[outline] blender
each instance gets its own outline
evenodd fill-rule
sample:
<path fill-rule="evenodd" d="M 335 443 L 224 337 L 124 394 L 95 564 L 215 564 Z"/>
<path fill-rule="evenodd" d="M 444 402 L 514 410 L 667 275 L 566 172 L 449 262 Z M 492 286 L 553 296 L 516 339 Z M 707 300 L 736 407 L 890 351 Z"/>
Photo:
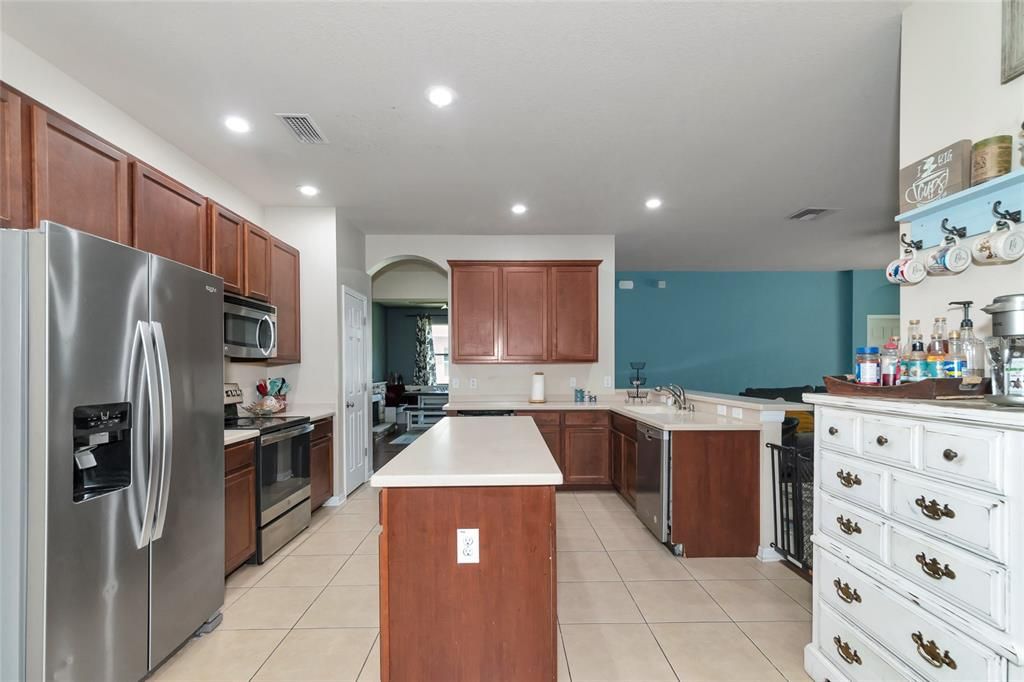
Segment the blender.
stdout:
<path fill-rule="evenodd" d="M 992 316 L 992 336 L 985 340 L 992 366 L 992 395 L 986 396 L 987 400 L 998 405 L 1024 407 L 1024 294 L 997 296 L 990 305 L 981 309 Z"/>

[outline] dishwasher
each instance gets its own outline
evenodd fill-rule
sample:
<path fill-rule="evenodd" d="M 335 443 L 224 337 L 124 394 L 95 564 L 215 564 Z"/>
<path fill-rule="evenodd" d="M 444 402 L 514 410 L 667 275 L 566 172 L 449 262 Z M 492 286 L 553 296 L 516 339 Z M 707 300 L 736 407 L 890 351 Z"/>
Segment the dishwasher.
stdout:
<path fill-rule="evenodd" d="M 671 487 L 670 464 L 670 432 L 637 422 L 637 431 L 636 514 L 659 541 L 666 544 L 670 542 L 670 509 Z M 682 554 L 682 545 L 670 546 L 674 553 L 678 555 Z"/>

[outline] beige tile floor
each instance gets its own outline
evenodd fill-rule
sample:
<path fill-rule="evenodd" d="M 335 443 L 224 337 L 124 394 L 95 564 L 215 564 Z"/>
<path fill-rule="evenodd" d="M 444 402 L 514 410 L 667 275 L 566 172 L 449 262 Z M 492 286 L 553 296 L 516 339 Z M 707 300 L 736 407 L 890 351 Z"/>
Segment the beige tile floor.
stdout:
<path fill-rule="evenodd" d="M 658 544 L 615 492 L 558 493 L 557 504 L 558 542 L 559 680 L 586 681 L 723 680 L 808 680 L 802 669 L 803 647 L 810 638 L 810 585 L 781 565 L 761 563 L 753 559 L 677 559 Z M 193 639 L 153 675 L 155 681 L 358 681 L 379 679 L 379 640 L 376 492 L 364 486 L 341 507 L 318 509 L 309 528 L 263 566 L 246 565 L 228 577 L 223 624 L 213 634 Z"/>

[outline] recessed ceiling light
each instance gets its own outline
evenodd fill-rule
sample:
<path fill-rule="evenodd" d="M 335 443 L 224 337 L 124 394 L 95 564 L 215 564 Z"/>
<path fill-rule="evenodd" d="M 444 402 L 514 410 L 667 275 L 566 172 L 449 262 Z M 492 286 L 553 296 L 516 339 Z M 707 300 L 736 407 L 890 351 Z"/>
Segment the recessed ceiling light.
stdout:
<path fill-rule="evenodd" d="M 645 200 L 645 207 L 650 210 L 654 210 L 660 208 L 662 205 L 662 200 L 657 197 L 651 197 Z"/>
<path fill-rule="evenodd" d="M 238 133 L 246 133 L 250 132 L 251 128 L 249 121 L 239 116 L 227 116 L 224 120 L 224 125 L 233 132 Z"/>
<path fill-rule="evenodd" d="M 527 206 L 522 203 L 515 203 L 511 208 L 511 212 L 516 215 L 524 215 L 527 211 Z"/>
<path fill-rule="evenodd" d="M 440 85 L 429 87 L 427 93 L 427 97 L 430 102 L 438 108 L 444 108 L 453 103 L 456 95 L 452 89 L 446 86 Z"/>
<path fill-rule="evenodd" d="M 320 190 L 316 187 L 311 185 L 301 185 L 297 187 L 297 188 L 300 193 L 308 197 L 312 197 L 318 195 Z"/>

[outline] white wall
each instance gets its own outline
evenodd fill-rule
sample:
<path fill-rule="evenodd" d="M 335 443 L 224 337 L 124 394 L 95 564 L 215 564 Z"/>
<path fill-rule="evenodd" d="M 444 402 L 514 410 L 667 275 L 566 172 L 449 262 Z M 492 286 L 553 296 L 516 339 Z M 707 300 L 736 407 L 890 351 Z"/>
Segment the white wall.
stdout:
<path fill-rule="evenodd" d="M 922 2 L 911 5 L 903 13 L 901 62 L 900 168 L 954 141 L 965 138 L 976 141 L 997 134 L 1017 134 L 1024 119 L 1024 76 L 1004 85 L 1000 85 L 1001 4 L 996 1 L 979 2 Z M 997 295 L 1024 290 L 1024 264 L 1023 260 L 1011 265 L 980 267 L 974 265 L 962 274 L 950 277 L 928 277 L 921 285 L 901 287 L 901 317 L 905 327 L 907 319 L 918 318 L 928 324 L 935 316 L 947 314 L 948 302 L 954 300 L 974 300 L 979 306 L 987 304 Z M 990 332 L 990 317 L 979 310 L 974 317 L 977 329 L 984 335 Z M 950 322 L 961 319 L 953 313 L 948 315 Z M 1014 152 L 1014 166 L 1018 167 L 1019 154 Z M 898 253 L 894 231 L 893 252 Z"/>
<path fill-rule="evenodd" d="M 461 384 L 450 388 L 451 396 L 466 400 L 511 397 L 526 398 L 529 394 L 531 373 L 542 370 L 546 376 L 547 395 L 549 399 L 570 397 L 569 377 L 576 377 L 578 386 L 607 397 L 613 392 L 611 388 L 604 388 L 604 378 L 614 376 L 614 291 L 615 259 L 614 236 L 546 236 L 388 235 L 367 235 L 366 240 L 366 269 L 375 271 L 380 264 L 402 256 L 418 256 L 427 258 L 448 271 L 448 259 L 515 260 L 601 259 L 602 263 L 599 269 L 599 361 L 591 364 L 487 365 L 452 364 L 451 376 Z M 469 378 L 478 379 L 478 389 L 469 389 Z"/>
<path fill-rule="evenodd" d="M 427 302 L 446 301 L 448 297 L 448 279 L 446 273 L 427 263 L 414 261 L 404 261 L 390 266 L 372 277 L 373 297 L 375 301 L 394 301 Z"/>
<path fill-rule="evenodd" d="M 101 137 L 199 192 L 254 222 L 263 223 L 263 212 L 259 203 L 126 114 L 8 35 L 0 33 L 0 79 Z"/>

